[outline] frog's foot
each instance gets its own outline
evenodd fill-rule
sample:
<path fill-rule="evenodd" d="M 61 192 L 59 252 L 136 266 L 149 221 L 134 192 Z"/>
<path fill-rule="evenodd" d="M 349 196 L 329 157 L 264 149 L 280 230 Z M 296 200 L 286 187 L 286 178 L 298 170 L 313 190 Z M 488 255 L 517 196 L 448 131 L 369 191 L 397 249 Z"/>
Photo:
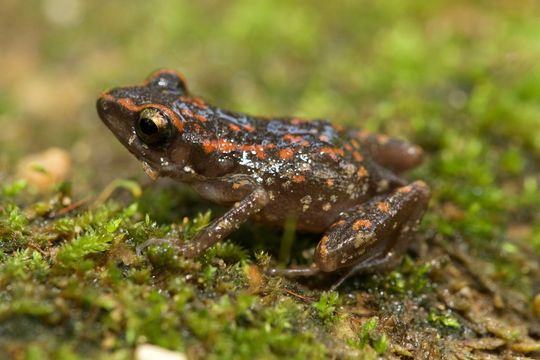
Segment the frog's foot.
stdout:
<path fill-rule="evenodd" d="M 266 274 L 270 276 L 296 277 L 306 277 L 313 276 L 320 273 L 320 269 L 315 265 L 317 264 L 313 264 L 309 266 L 296 267 L 292 268 L 271 268 L 266 271 Z"/>
<path fill-rule="evenodd" d="M 322 272 L 331 272 L 345 270 L 345 275 L 334 285 L 334 289 L 350 276 L 357 273 L 383 271 L 394 267 L 399 264 L 427 207 L 430 194 L 428 186 L 422 181 L 416 181 L 409 185 L 398 188 L 392 193 L 376 197 L 361 205 L 353 207 L 343 214 L 338 221 L 334 223 L 318 244 L 315 253 L 315 263 Z"/>

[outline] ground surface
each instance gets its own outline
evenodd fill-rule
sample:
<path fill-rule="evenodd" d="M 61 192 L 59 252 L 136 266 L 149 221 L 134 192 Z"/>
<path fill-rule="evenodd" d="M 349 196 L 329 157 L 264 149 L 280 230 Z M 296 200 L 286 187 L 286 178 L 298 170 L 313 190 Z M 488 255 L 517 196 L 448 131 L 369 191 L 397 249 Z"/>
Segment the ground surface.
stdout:
<path fill-rule="evenodd" d="M 0 357 L 22 359 L 131 358 L 140 344 L 155 344 L 196 358 L 426 358 L 498 358 L 506 356 L 540 357 L 540 41 L 540 5 L 533 1 L 319 1 L 147 1 L 137 3 L 101 1 L 3 1 L 0 16 L 0 317 Z M 201 201 L 190 190 L 167 181 L 149 183 L 138 164 L 98 120 L 93 101 L 103 88 L 138 82 L 160 66 L 184 71 L 193 92 L 222 107 L 258 114 L 326 117 L 348 126 L 360 126 L 413 140 L 427 149 L 426 163 L 409 177 L 429 182 L 434 196 L 415 243 L 402 265 L 392 273 L 352 278 L 336 293 L 324 292 L 333 279 L 316 279 L 302 283 L 263 275 L 268 265 L 309 262 L 303 252 L 316 238 L 296 234 L 291 253 L 283 250 L 290 236 L 250 224 L 198 260 L 177 259 L 168 248 L 154 249 L 149 257 L 136 255 L 135 247 L 150 237 L 170 235 L 188 239 L 209 220 L 208 210 L 218 213 L 223 210 Z M 53 172 L 70 180 L 50 191 L 34 189 L 31 173 Z M 62 149 L 46 161 L 52 170 L 27 164 L 28 156 L 54 147 Z"/>

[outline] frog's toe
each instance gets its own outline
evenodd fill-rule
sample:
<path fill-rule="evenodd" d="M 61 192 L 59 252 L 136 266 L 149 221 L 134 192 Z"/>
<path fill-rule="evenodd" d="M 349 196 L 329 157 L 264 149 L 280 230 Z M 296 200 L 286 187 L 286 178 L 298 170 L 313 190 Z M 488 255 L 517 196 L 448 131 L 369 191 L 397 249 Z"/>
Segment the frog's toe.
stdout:
<path fill-rule="evenodd" d="M 173 246 L 177 246 L 177 240 L 169 238 L 151 238 L 136 247 L 136 252 L 137 256 L 142 256 L 142 254 L 145 250 L 151 246 L 160 246 L 164 245 Z"/>

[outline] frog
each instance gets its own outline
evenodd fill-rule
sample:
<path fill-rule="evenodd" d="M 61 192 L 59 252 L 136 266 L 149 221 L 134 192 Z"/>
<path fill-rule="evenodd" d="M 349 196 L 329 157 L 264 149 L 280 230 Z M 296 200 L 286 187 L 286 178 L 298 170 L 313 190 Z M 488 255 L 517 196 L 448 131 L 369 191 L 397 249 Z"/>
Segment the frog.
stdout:
<path fill-rule="evenodd" d="M 175 70 L 161 69 L 153 73 L 141 84 L 113 88 L 100 94 L 97 101 L 97 111 L 101 119 L 117 138 L 142 164 L 144 170 L 151 178 L 166 177 L 188 184 L 203 198 L 229 207 L 225 213 L 212 221 L 190 241 L 174 239 L 178 255 L 190 258 L 199 256 L 207 249 L 228 236 L 248 220 L 282 228 L 292 219 L 297 231 L 322 234 L 313 251 L 312 264 L 286 268 L 270 268 L 267 274 L 292 277 L 337 273 L 342 275 L 334 288 L 354 274 L 389 271 L 399 265 L 416 233 L 430 198 L 430 187 L 422 180 L 407 182 L 402 173 L 419 165 L 424 157 L 422 148 L 400 138 L 372 132 L 362 128 L 347 128 L 323 119 L 306 119 L 298 117 L 275 117 L 255 116 L 223 109 L 191 94 L 184 76 Z M 150 239 L 147 244 L 171 240 L 167 239 Z"/>

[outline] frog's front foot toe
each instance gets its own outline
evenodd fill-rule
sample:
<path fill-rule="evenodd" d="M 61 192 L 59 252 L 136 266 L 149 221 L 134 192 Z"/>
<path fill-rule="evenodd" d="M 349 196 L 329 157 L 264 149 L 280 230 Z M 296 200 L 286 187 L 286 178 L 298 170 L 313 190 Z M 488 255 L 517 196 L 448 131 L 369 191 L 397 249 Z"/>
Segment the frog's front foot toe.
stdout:
<path fill-rule="evenodd" d="M 136 252 L 137 256 L 141 256 L 144 250 L 145 250 L 151 246 L 158 246 L 163 245 L 174 246 L 178 246 L 177 242 L 175 239 L 163 238 L 151 238 L 136 247 Z"/>
<path fill-rule="evenodd" d="M 265 272 L 269 276 L 274 276 L 295 277 L 300 277 L 304 276 L 306 277 L 316 275 L 321 270 L 315 265 L 310 265 L 312 266 L 307 266 L 295 268 L 270 268 Z"/>

